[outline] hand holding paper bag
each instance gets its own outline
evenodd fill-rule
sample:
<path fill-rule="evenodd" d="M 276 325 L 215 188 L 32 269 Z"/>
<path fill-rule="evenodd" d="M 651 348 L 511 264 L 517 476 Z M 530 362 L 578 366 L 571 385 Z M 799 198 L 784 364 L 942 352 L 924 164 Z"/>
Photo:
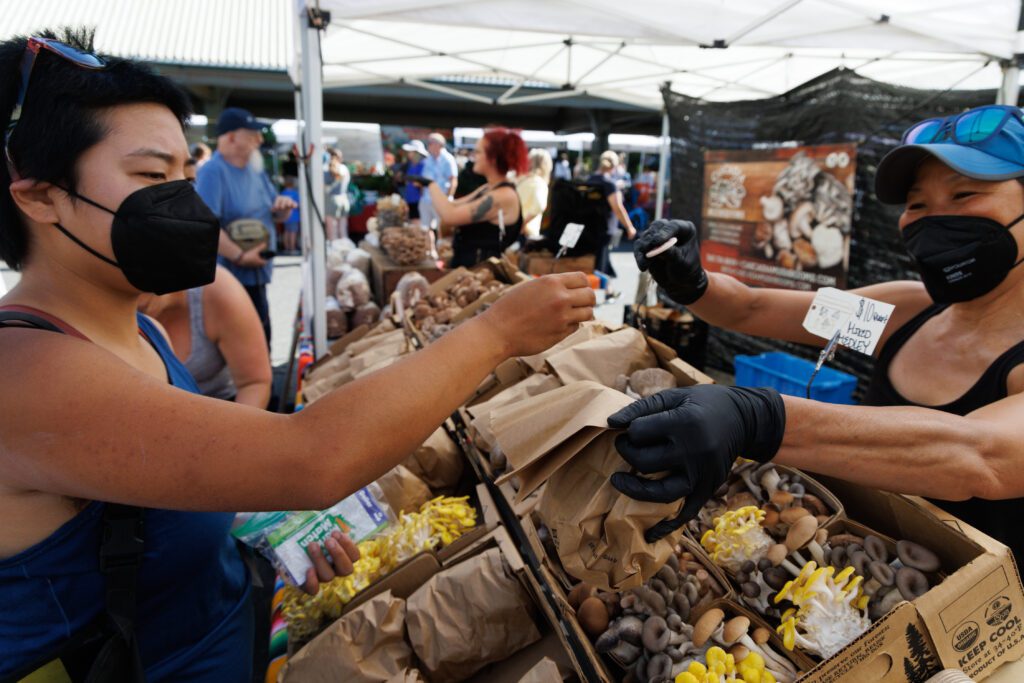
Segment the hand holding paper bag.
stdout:
<path fill-rule="evenodd" d="M 647 531 L 646 540 L 653 541 L 674 531 L 694 517 L 724 481 L 737 457 L 744 457 L 764 463 L 772 460 L 781 444 L 785 428 L 785 407 L 781 397 L 775 389 L 698 385 L 691 387 L 667 390 L 628 405 L 608 418 L 609 426 L 628 429 L 616 438 L 615 445 L 622 457 L 643 475 L 669 471 L 663 478 L 652 479 L 625 472 L 612 474 L 612 483 L 616 489 L 637 500 L 667 503 L 686 497 L 686 504 L 676 518 L 658 523 Z"/>
<path fill-rule="evenodd" d="M 608 429 L 607 417 L 631 404 L 629 396 L 591 381 L 580 381 L 501 408 L 491 414 L 491 426 L 512 470 L 509 476 L 517 476 L 521 483 L 517 496 L 520 501 L 547 481 L 537 512 L 550 531 L 565 571 L 604 590 L 616 591 L 642 585 L 666 562 L 676 540 L 671 537 L 650 544 L 644 540 L 644 529 L 662 520 L 676 518 L 684 502 L 657 503 L 633 500 L 619 493 L 610 485 L 609 476 L 629 469 L 614 448 L 615 433 Z"/>

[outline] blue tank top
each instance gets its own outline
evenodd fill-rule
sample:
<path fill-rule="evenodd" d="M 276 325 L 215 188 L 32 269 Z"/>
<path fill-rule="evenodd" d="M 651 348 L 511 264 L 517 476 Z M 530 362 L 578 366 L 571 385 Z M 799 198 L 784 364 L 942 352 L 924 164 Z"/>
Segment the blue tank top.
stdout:
<path fill-rule="evenodd" d="M 248 682 L 251 678 L 253 616 L 248 598 L 249 578 L 229 533 L 234 514 L 186 512 L 145 508 L 145 551 L 138 575 L 136 632 L 147 681 Z M 44 656 L 99 615 L 104 606 L 104 584 L 98 561 L 103 503 L 93 501 L 49 537 L 0 563 L 0 678 Z M 139 314 L 138 328 L 162 358 L 171 385 L 198 394 L 196 383 L 149 320 Z"/>

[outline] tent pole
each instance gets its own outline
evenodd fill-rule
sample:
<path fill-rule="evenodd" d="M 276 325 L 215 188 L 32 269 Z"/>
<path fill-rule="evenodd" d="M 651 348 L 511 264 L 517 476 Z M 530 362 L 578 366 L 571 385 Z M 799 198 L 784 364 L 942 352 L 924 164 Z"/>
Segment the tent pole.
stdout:
<path fill-rule="evenodd" d="M 305 148 L 300 150 L 302 155 L 309 154 L 307 183 L 304 187 L 311 193 L 302 207 L 303 216 L 308 215 L 311 240 L 306 262 L 310 275 L 308 280 L 312 288 L 312 330 L 315 357 L 320 360 L 327 352 L 326 321 L 326 282 L 325 277 L 326 261 L 324 229 L 317 218 L 324 215 L 324 176 L 323 172 L 322 119 L 323 114 L 320 52 L 319 47 L 319 29 L 312 25 L 309 19 L 307 0 L 297 0 L 300 39 L 302 84 L 301 91 L 304 134 L 301 139 Z"/>
<path fill-rule="evenodd" d="M 998 93 L 997 103 L 1017 106 L 1019 98 L 1019 88 L 1020 67 L 1023 56 L 1022 43 L 1024 41 L 1024 2 L 1020 2 L 1018 28 L 1015 38 L 1015 53 L 1013 59 L 1002 62 L 1002 71 L 1003 77 L 1001 87 Z"/>
<path fill-rule="evenodd" d="M 663 207 L 667 182 L 666 177 L 668 166 L 668 158 L 671 148 L 671 141 L 669 127 L 669 115 L 666 108 L 663 112 L 662 123 L 660 156 L 659 160 L 658 183 L 656 197 L 655 220 L 663 218 Z"/>

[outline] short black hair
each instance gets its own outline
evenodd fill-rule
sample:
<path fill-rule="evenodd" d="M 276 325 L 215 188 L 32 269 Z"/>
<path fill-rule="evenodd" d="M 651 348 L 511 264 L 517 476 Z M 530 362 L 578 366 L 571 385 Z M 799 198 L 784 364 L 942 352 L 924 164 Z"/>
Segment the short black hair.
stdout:
<path fill-rule="evenodd" d="M 103 55 L 107 68 L 99 70 L 82 68 L 42 49 L 33 68 L 22 114 L 10 140 L 10 152 L 19 175 L 77 188 L 75 166 L 81 154 L 105 138 L 108 132 L 100 115 L 103 109 L 124 104 L 155 103 L 168 107 L 184 128 L 193 108 L 189 96 L 176 84 L 139 63 Z M 5 162 L 0 165 L 0 217 L 0 258 L 16 270 L 22 268 L 28 253 L 28 235 L 26 227 L 7 188 L 12 181 Z M 28 38 L 19 36 L 0 42 L 0 135 L 5 128 L 15 104 L 21 83 L 20 66 Z M 58 40 L 85 52 L 93 52 L 94 30 L 65 28 L 58 31 L 46 30 L 32 35 Z"/>

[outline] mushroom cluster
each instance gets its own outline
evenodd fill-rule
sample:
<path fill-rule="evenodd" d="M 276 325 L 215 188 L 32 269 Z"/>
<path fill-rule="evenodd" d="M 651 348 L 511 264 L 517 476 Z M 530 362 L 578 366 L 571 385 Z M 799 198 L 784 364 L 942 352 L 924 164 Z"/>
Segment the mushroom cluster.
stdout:
<path fill-rule="evenodd" d="M 703 535 L 700 542 L 715 563 L 735 573 L 748 562 L 756 562 L 763 558 L 773 544 L 772 538 L 764 531 L 762 524 L 766 512 L 754 506 L 746 506 L 735 510 L 728 510 L 715 520 L 715 526 Z"/>
<path fill-rule="evenodd" d="M 382 231 L 387 228 L 404 226 L 407 222 L 409 211 L 408 205 L 401 196 L 396 193 L 384 197 L 378 198 L 376 205 L 375 225 L 377 229 Z"/>
<path fill-rule="evenodd" d="M 773 599 L 777 603 L 787 601 L 792 604 L 783 614 L 778 631 L 783 637 L 784 645 L 791 650 L 796 646 L 812 654 L 825 658 L 832 656 L 868 629 L 871 623 L 866 612 L 868 597 L 861 588 L 862 577 L 855 574 L 852 566 L 837 572 L 833 566 L 820 567 L 812 561 L 806 564 L 795 579 L 786 583 Z"/>
<path fill-rule="evenodd" d="M 788 683 L 795 680 L 798 672 L 794 664 L 781 654 L 773 650 L 769 643 L 770 633 L 766 627 L 755 627 L 752 632 L 750 618 L 740 615 L 727 620 L 724 610 L 716 607 L 705 612 L 696 623 L 694 627 L 694 643 L 700 647 L 710 642 L 728 649 L 728 655 L 732 658 L 739 673 L 744 669 L 759 673 L 761 682 L 774 680 L 780 683 Z M 719 657 L 713 657 L 709 648 L 706 667 L 717 669 L 723 663 Z M 730 679 L 721 677 L 712 681 Z"/>
<path fill-rule="evenodd" d="M 690 663 L 705 655 L 707 648 L 704 643 L 694 644 L 694 627 L 690 622 L 691 616 L 725 594 L 724 589 L 690 552 L 677 549 L 665 565 L 643 586 L 620 593 L 602 592 L 587 584 L 579 584 L 568 595 L 569 604 L 575 609 L 581 627 L 593 639 L 596 650 L 609 655 L 630 671 L 630 680 L 654 683 L 669 681 L 686 670 Z"/>
<path fill-rule="evenodd" d="M 760 507 L 765 513 L 762 523 L 767 533 L 777 539 L 785 538 L 792 524 L 802 517 L 813 516 L 819 525 L 827 522 L 834 512 L 820 497 L 808 492 L 804 477 L 797 471 L 780 470 L 770 463 L 764 464 L 743 460 L 735 465 L 729 479 L 689 525 L 692 534 L 699 539 L 715 525 L 715 520 L 727 511 L 749 506 Z"/>
<path fill-rule="evenodd" d="M 452 320 L 464 308 L 486 294 L 497 291 L 505 287 L 488 269 L 481 269 L 476 271 L 462 275 L 445 291 L 438 294 L 428 295 L 418 300 L 412 306 L 414 324 L 432 341 L 438 338 L 452 328 Z"/>
<path fill-rule="evenodd" d="M 381 245 L 392 261 L 399 265 L 411 265 L 420 264 L 429 257 L 430 243 L 428 233 L 419 227 L 391 227 L 383 230 L 380 241 Z"/>
<path fill-rule="evenodd" d="M 664 390 L 676 388 L 677 384 L 675 378 L 672 373 L 661 368 L 645 368 L 634 371 L 629 376 L 622 374 L 616 378 L 615 389 L 624 393 L 637 400 L 648 397 Z"/>
<path fill-rule="evenodd" d="M 735 572 L 742 602 L 770 620 L 782 615 L 775 596 L 788 582 L 797 578 L 811 564 L 853 570 L 864 582 L 861 587 L 871 621 L 876 621 L 889 612 L 901 600 L 914 600 L 935 585 L 940 564 L 938 557 L 924 546 L 907 540 L 897 541 L 895 557 L 891 555 L 884 540 L 870 533 L 862 537 L 847 533 L 829 535 L 827 529 L 818 529 L 812 518 L 806 516 L 792 526 L 784 541 L 773 546 L 759 559 L 746 562 Z"/>
<path fill-rule="evenodd" d="M 865 578 L 864 591 L 869 598 L 868 608 L 871 621 L 879 620 L 902 600 L 912 601 L 926 592 L 937 583 L 941 563 L 937 555 L 928 548 L 909 540 L 897 540 L 894 557 L 880 537 L 868 534 L 862 537 L 852 534 L 838 534 L 830 538 L 824 557 L 825 561 L 838 567 L 852 567 L 857 574 Z"/>
<path fill-rule="evenodd" d="M 815 161 L 802 153 L 796 154 L 777 178 L 772 194 L 760 197 L 764 222 L 757 225 L 754 237 L 754 249 L 785 268 L 800 270 L 807 268 L 833 268 L 844 259 L 846 237 L 851 233 L 852 199 L 845 185 L 832 175 L 824 172 Z"/>

